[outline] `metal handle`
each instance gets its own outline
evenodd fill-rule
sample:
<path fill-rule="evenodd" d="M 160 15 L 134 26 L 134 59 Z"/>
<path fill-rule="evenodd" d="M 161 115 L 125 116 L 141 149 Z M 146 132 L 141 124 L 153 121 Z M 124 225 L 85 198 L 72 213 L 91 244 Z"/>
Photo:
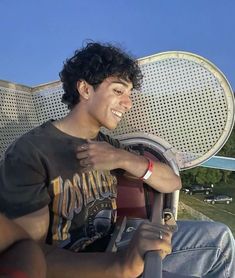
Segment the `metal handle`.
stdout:
<path fill-rule="evenodd" d="M 150 251 L 146 253 L 145 258 L 145 263 L 144 267 L 143 278 L 162 278 L 162 260 L 158 252 L 156 251 Z M 163 200 L 163 194 L 161 193 L 155 192 L 154 195 L 154 200 L 152 213 L 151 220 L 152 223 L 160 224 L 161 223 L 162 225 L 162 220 Z"/>
<path fill-rule="evenodd" d="M 154 251 L 149 251 L 151 252 L 147 252 L 145 256 L 145 262 L 144 269 L 143 278 L 162 278 L 162 260 L 158 252 Z"/>

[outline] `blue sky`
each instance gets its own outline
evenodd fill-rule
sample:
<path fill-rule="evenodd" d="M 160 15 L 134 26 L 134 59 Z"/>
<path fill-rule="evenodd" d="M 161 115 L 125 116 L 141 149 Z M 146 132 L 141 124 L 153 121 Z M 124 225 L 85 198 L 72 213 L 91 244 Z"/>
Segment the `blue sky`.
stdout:
<path fill-rule="evenodd" d="M 180 50 L 192 52 L 207 58 L 217 66 L 225 75 L 235 91 L 235 0 L 122 0 L 40 0 L 0 0 L 0 9 L 1 13 L 0 22 L 0 79 L 27 85 L 36 85 L 56 80 L 58 79 L 58 73 L 61 69 L 63 61 L 73 53 L 75 49 L 80 48 L 86 39 L 118 43 L 137 57 L 141 57 L 169 50 Z"/>

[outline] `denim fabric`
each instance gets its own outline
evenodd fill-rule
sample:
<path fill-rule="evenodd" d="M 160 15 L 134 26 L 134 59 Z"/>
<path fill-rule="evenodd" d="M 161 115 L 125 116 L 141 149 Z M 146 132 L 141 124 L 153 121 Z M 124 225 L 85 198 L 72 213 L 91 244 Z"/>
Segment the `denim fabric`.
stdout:
<path fill-rule="evenodd" d="M 168 276 L 177 278 L 177 274 L 189 277 L 226 278 L 235 278 L 235 242 L 232 234 L 228 227 L 223 224 L 215 222 L 199 221 L 178 221 L 178 231 L 173 236 L 172 242 L 173 248 L 172 254 L 168 255 L 163 261 L 163 270 L 174 274 L 172 276 Z M 166 274 L 162 277 L 168 277 Z"/>

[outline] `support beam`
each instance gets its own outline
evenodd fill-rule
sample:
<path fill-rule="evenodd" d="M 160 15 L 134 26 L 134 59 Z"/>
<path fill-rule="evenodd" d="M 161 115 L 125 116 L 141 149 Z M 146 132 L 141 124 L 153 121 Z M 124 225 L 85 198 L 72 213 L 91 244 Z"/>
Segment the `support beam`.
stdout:
<path fill-rule="evenodd" d="M 207 161 L 201 165 L 203 167 L 219 169 L 233 171 L 235 171 L 235 158 L 229 157 L 214 156 Z"/>

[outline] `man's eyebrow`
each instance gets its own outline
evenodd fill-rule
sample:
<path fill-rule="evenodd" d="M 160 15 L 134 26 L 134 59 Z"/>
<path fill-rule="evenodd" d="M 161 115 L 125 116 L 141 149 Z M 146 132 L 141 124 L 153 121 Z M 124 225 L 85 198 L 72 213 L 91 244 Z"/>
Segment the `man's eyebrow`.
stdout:
<path fill-rule="evenodd" d="M 123 86 L 128 87 L 128 83 L 127 83 L 123 81 L 115 81 L 117 80 L 110 82 L 114 84 L 115 83 L 125 85 Z M 130 89 L 133 90 L 133 87 Z"/>

